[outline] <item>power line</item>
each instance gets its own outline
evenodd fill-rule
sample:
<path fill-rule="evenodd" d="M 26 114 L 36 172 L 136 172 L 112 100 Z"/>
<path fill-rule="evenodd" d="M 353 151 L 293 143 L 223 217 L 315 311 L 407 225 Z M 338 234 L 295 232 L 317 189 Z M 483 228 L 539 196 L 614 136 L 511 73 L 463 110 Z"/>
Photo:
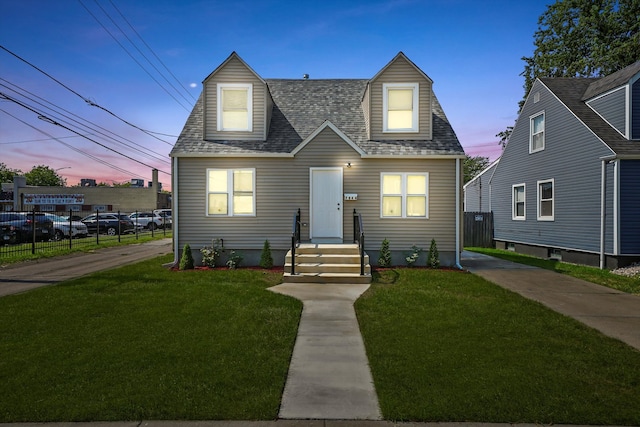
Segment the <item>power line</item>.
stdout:
<path fill-rule="evenodd" d="M 136 45 L 123 30 L 115 21 L 103 7 L 99 4 L 97 0 L 93 0 L 96 4 L 113 24 L 124 36 L 129 42 L 137 51 L 153 68 L 165 81 L 170 87 L 188 103 L 191 103 L 162 73 Z M 134 29 L 129 22 L 125 20 L 130 28 Z M 120 16 L 124 18 L 121 12 L 116 8 L 116 9 L 120 14 Z M 192 102 L 189 106 L 193 107 Z M 115 7 L 113 2 L 110 3 Z M 141 37 L 138 35 L 139 39 Z"/>
<path fill-rule="evenodd" d="M 182 88 L 192 99 L 195 103 L 196 99 L 190 91 L 183 85 L 158 56 L 153 50 L 145 41 L 141 36 L 130 23 L 113 2 L 112 0 L 108 0 L 114 8 L 120 15 L 122 18 L 129 26 L 142 42 L 145 45 L 158 61 Z"/>
<path fill-rule="evenodd" d="M 96 107 L 106 112 L 126 124 L 145 133 L 154 138 L 168 145 L 172 145 L 171 143 L 155 136 L 160 133 L 148 131 L 138 126 L 133 124 L 107 109 L 94 102 L 88 98 L 83 96 L 46 72 L 30 62 L 0 44 L 0 48 L 21 61 L 35 69 L 60 85 L 83 100 L 86 103 L 90 106 Z"/>
<path fill-rule="evenodd" d="M 49 141 L 53 139 L 60 139 L 73 138 L 77 138 L 80 136 L 74 135 L 70 136 L 68 136 L 53 138 L 49 138 L 35 139 L 18 141 L 0 142 L 0 145 L 19 144 L 25 143 L 40 142 Z"/>
<path fill-rule="evenodd" d="M 43 107 L 68 119 L 74 122 L 78 125 L 85 127 L 91 131 L 110 139 L 117 143 L 122 145 L 130 149 L 138 152 L 150 158 L 169 164 L 164 155 L 161 154 L 149 149 L 145 148 L 149 153 L 146 153 L 140 149 L 118 140 L 85 124 L 47 106 L 36 100 L 18 92 L 14 89 L 0 83 L 0 86 L 4 87 Z M 0 81 L 3 81 L 41 100 L 50 105 L 92 125 L 121 139 L 129 142 L 133 144 L 139 145 L 129 139 L 122 137 L 107 129 L 101 126 L 91 122 L 63 108 L 58 106 L 43 98 L 0 77 Z M 70 125 L 72 123 L 65 122 Z"/>
<path fill-rule="evenodd" d="M 87 153 L 60 140 L 60 139 L 64 138 L 77 137 L 75 136 L 59 137 L 55 137 L 48 133 L 28 123 L 4 110 L 0 109 L 4 113 L 27 126 L 49 137 L 47 140 L 54 140 L 71 149 L 102 164 L 107 166 L 113 169 L 126 174 L 135 176 L 136 174 L 120 167 L 112 164 L 89 153 Z"/>
<path fill-rule="evenodd" d="M 79 2 L 85 9 L 96 21 L 112 38 L 129 56 L 144 72 L 153 80 L 172 98 L 184 109 L 188 112 L 191 111 L 186 107 L 174 96 L 154 77 L 143 67 L 140 63 L 118 40 L 113 34 L 84 4 L 82 0 L 78 0 Z"/>
<path fill-rule="evenodd" d="M 13 102 L 22 107 L 38 115 L 38 119 L 40 119 L 51 124 L 61 127 L 94 143 L 104 148 L 117 154 L 151 169 L 158 169 L 154 167 L 143 162 L 118 151 L 84 135 L 50 118 L 33 108 L 21 102 L 2 92 L 0 92 L 0 97 L 4 97 L 3 98 Z M 170 173 L 160 170 L 158 171 L 170 175 Z"/>

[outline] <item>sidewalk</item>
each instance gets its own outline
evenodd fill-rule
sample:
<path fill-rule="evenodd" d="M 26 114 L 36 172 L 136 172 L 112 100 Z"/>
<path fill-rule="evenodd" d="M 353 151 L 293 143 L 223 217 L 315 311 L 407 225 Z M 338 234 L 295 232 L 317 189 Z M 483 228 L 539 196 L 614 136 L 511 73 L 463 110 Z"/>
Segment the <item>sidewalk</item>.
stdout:
<path fill-rule="evenodd" d="M 527 298 L 538 302 L 557 312 L 573 318 L 611 337 L 618 339 L 640 351 L 640 296 L 629 294 L 569 276 L 540 268 L 519 264 L 477 253 L 464 251 L 462 255 L 462 266 L 469 271 L 505 288 L 513 291 Z"/>
<path fill-rule="evenodd" d="M 172 252 L 171 239 L 162 239 L 140 244 L 134 244 L 100 249 L 90 252 L 78 252 L 52 258 L 45 258 L 13 264 L 4 267 L 0 266 L 0 297 L 23 292 L 36 288 L 84 276 L 99 271 L 117 267 L 168 254 Z"/>

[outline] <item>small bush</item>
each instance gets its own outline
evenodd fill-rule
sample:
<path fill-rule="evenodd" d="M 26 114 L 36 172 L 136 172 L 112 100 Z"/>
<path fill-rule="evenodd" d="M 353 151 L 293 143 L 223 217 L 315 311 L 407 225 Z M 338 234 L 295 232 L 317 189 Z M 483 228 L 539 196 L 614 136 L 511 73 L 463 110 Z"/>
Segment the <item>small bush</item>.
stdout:
<path fill-rule="evenodd" d="M 423 250 L 415 245 L 413 245 L 408 253 L 405 253 L 405 260 L 407 264 L 408 267 L 412 267 L 418 259 L 420 255 L 420 253 L 424 251 Z"/>
<path fill-rule="evenodd" d="M 439 268 L 440 265 L 439 254 L 436 243 L 435 239 L 432 239 L 428 254 L 427 261 L 427 266 L 431 268 L 435 269 Z"/>
<path fill-rule="evenodd" d="M 185 244 L 182 255 L 180 260 L 179 267 L 180 270 L 185 270 L 194 269 L 194 261 L 189 244 Z"/>
<path fill-rule="evenodd" d="M 230 253 L 229 258 L 226 264 L 229 268 L 230 269 L 235 269 L 240 266 L 241 262 L 242 262 L 243 258 L 242 254 L 231 249 Z"/>
<path fill-rule="evenodd" d="M 382 268 L 391 267 L 391 252 L 389 246 L 389 241 L 385 238 L 382 242 L 379 256 L 378 261 L 378 266 Z"/>
<path fill-rule="evenodd" d="M 260 267 L 267 269 L 269 269 L 273 267 L 273 260 L 271 252 L 270 244 L 268 240 L 265 240 L 261 255 L 260 264 L 259 262 Z"/>
<path fill-rule="evenodd" d="M 203 265 L 213 268 L 215 267 L 218 259 L 219 259 L 220 255 L 223 250 L 220 246 L 217 239 L 214 239 L 211 247 L 203 247 L 200 251 L 202 255 L 202 261 Z"/>

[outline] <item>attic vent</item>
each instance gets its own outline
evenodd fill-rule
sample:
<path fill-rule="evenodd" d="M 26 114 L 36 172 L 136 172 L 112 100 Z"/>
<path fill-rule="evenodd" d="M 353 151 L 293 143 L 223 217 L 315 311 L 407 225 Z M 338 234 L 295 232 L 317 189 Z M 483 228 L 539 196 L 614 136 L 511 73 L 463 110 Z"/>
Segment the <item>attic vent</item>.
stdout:
<path fill-rule="evenodd" d="M 309 78 L 309 74 L 303 74 L 303 78 L 304 80 L 308 80 Z"/>
<path fill-rule="evenodd" d="M 540 92 L 536 92 L 534 95 L 534 103 L 535 103 L 539 102 L 540 98 Z"/>

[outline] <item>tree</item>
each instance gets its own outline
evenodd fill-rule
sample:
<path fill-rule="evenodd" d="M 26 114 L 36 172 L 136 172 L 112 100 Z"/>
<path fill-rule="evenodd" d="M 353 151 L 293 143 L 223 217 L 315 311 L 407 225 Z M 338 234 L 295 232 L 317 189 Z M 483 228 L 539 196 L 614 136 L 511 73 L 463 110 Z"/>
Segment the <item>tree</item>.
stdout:
<path fill-rule="evenodd" d="M 621 69 L 640 59 L 640 0 L 559 0 L 548 6 L 538 20 L 538 28 L 534 35 L 534 43 L 535 49 L 532 56 L 521 58 L 526 64 L 521 74 L 524 78 L 524 97 L 519 103 L 519 112 L 537 77 L 601 77 Z M 513 127 L 509 127 L 495 136 L 500 138 L 499 144 L 505 147 Z"/>
<path fill-rule="evenodd" d="M 13 182 L 13 180 L 14 176 L 18 175 L 22 175 L 22 171 L 21 170 L 13 169 L 9 168 L 5 163 L 0 162 L 0 183 L 8 183 Z"/>
<path fill-rule="evenodd" d="M 537 77 L 597 77 L 607 75 L 623 68 L 640 59 L 640 0 L 559 0 L 549 6 L 538 20 L 538 29 L 534 34 L 535 51 L 531 57 L 523 57 L 525 67 L 522 75 L 525 79 L 525 97 L 529 92 Z"/>
<path fill-rule="evenodd" d="M 476 176 L 489 165 L 490 161 L 488 157 L 478 156 L 471 157 L 467 155 L 465 159 L 463 164 L 464 182 L 465 184 L 471 180 Z"/>
<path fill-rule="evenodd" d="M 55 170 L 43 165 L 34 166 L 29 172 L 25 173 L 26 181 L 27 185 L 40 186 L 64 186 L 66 180 L 59 176 Z"/>

